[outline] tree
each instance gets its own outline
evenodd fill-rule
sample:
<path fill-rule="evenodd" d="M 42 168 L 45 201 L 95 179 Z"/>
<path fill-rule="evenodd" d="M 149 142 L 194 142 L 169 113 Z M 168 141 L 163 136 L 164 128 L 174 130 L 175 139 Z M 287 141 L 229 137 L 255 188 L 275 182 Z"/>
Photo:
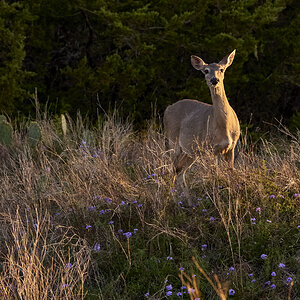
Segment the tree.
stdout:
<path fill-rule="evenodd" d="M 16 107 L 18 102 L 22 102 L 29 95 L 24 87 L 24 83 L 27 78 L 30 77 L 31 73 L 23 69 L 23 62 L 26 55 L 25 49 L 26 37 L 26 30 L 30 21 L 33 21 L 33 18 L 29 11 L 19 2 L 14 2 L 10 4 L 2 0 L 0 3 L 0 110 L 8 113 L 12 113 Z"/>
<path fill-rule="evenodd" d="M 11 9 L 15 6 L 20 8 L 14 12 L 15 21 L 5 31 L 19 33 L 19 38 L 14 40 L 15 46 L 6 38 L 2 38 L 4 47 L 9 49 L 0 51 L 19 58 L 15 69 L 20 70 L 19 79 L 14 75 L 15 85 L 10 88 L 11 80 L 3 81 L 4 95 L 8 95 L 13 90 L 14 96 L 2 98 L 0 110 L 9 106 L 5 103 L 11 98 L 28 104 L 26 92 L 32 93 L 37 86 L 41 104 L 48 102 L 54 112 L 68 112 L 74 115 L 78 110 L 92 117 L 101 109 L 108 110 L 116 107 L 122 115 L 132 117 L 138 124 L 153 115 L 154 106 L 161 114 L 167 105 L 183 98 L 194 98 L 203 101 L 210 101 L 209 92 L 203 78 L 190 66 L 190 54 L 197 54 L 210 63 L 237 48 L 235 61 L 226 77 L 225 84 L 230 101 L 242 121 L 247 122 L 252 112 L 256 123 L 282 116 L 287 120 L 299 110 L 299 44 L 299 6 L 296 1 L 286 0 L 240 0 L 236 1 L 220 0 L 182 0 L 149 1 L 134 0 L 120 1 L 94 0 L 58 1 L 24 0 L 21 7 L 17 1 L 10 4 L 1 3 Z M 29 106 L 19 104 L 18 108 L 28 113 Z M 9 17 L 1 11 L 3 22 Z M 14 61 L 6 58 L 3 60 L 10 64 Z M 33 72 L 35 77 L 27 77 Z M 20 54 L 14 54 L 19 48 Z M 28 38 L 24 39 L 26 33 Z"/>

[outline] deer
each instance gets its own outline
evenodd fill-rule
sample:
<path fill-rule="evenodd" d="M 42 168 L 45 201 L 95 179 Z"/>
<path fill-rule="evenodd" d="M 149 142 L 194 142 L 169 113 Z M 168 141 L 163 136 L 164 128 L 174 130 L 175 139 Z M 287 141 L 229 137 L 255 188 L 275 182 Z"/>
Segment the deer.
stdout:
<path fill-rule="evenodd" d="M 185 179 L 185 173 L 195 160 L 196 155 L 199 145 L 205 147 L 211 147 L 218 162 L 222 154 L 225 160 L 229 165 L 230 169 L 234 169 L 234 153 L 240 134 L 240 128 L 239 121 L 235 112 L 230 105 L 226 96 L 223 82 L 226 69 L 231 65 L 234 60 L 236 49 L 223 58 L 219 63 L 213 63 L 207 64 L 199 57 L 195 55 L 191 55 L 191 64 L 195 69 L 200 71 L 204 74 L 206 82 L 209 88 L 212 101 L 212 105 L 197 100 L 189 99 L 180 100 L 168 106 L 165 111 L 163 119 L 165 134 L 169 144 L 169 148 L 174 149 L 174 157 L 173 161 L 175 172 L 181 180 L 185 193 L 189 195 Z M 191 200 L 188 195 L 188 201 L 191 206 Z"/>

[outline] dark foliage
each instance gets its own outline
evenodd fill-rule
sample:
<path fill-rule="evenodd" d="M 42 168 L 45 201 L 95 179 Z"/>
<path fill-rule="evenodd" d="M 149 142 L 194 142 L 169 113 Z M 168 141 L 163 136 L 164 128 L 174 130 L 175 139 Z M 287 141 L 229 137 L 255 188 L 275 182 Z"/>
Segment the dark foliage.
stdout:
<path fill-rule="evenodd" d="M 251 117 L 256 125 L 282 118 L 292 127 L 300 127 L 300 76 L 300 7 L 297 0 L 241 0 L 235 1 L 221 0 L 192 0 L 110 1 L 104 0 L 48 1 L 36 0 L 8 1 L 2 0 L 0 6 L 0 111 L 13 115 L 34 112 L 31 95 L 37 87 L 40 104 L 47 105 L 52 113 L 87 113 L 93 121 L 102 110 L 118 109 L 123 116 L 132 118 L 138 124 L 151 117 L 155 110 L 161 114 L 167 105 L 185 97 L 198 99 L 206 102 L 210 101 L 209 91 L 202 77 L 190 66 L 190 54 L 200 55 L 207 62 L 217 61 L 234 49 L 238 49 L 235 61 L 228 71 L 225 82 L 228 97 L 242 122 L 247 123 Z"/>

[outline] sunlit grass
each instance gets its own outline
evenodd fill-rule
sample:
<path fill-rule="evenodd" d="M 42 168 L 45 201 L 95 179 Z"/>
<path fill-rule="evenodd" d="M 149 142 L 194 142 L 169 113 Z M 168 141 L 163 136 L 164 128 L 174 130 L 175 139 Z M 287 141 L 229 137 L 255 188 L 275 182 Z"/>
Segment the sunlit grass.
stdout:
<path fill-rule="evenodd" d="M 171 154 L 162 131 L 151 125 L 146 133 L 137 134 L 128 123 L 118 121 L 116 117 L 109 117 L 95 128 L 90 128 L 79 115 L 75 123 L 67 116 L 67 129 L 62 130 L 60 120 L 52 120 L 45 116 L 37 120 L 43 132 L 43 140 L 37 148 L 30 148 L 24 140 L 24 125 L 14 132 L 14 145 L 9 149 L 1 147 L 0 189 L 1 241 L 0 293 L 7 299 L 164 299 L 216 299 L 229 297 L 235 299 L 294 299 L 298 288 L 300 255 L 299 251 L 300 135 L 281 134 L 281 138 L 261 140 L 259 145 L 247 145 L 247 137 L 243 137 L 241 151 L 237 160 L 235 170 L 228 170 L 224 164 L 215 165 L 215 159 L 209 150 L 199 155 L 186 177 L 192 197 L 193 207 L 188 207 L 185 196 L 174 178 Z"/>

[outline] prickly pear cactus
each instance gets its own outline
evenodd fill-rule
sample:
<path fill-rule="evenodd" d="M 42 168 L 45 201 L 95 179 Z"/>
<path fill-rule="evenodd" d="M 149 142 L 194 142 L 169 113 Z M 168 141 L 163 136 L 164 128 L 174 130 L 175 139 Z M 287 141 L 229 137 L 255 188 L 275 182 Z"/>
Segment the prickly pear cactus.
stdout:
<path fill-rule="evenodd" d="M 13 130 L 11 125 L 7 122 L 3 120 L 1 120 L 0 123 L 0 143 L 6 146 L 11 146 L 12 144 L 12 136 Z"/>
<path fill-rule="evenodd" d="M 36 147 L 40 141 L 41 141 L 42 137 L 41 129 L 37 122 L 31 122 L 31 124 L 29 126 L 27 131 L 28 143 L 30 146 L 31 147 Z"/>
<path fill-rule="evenodd" d="M 0 122 L 5 121 L 7 121 L 6 117 L 4 115 L 0 115 Z"/>

